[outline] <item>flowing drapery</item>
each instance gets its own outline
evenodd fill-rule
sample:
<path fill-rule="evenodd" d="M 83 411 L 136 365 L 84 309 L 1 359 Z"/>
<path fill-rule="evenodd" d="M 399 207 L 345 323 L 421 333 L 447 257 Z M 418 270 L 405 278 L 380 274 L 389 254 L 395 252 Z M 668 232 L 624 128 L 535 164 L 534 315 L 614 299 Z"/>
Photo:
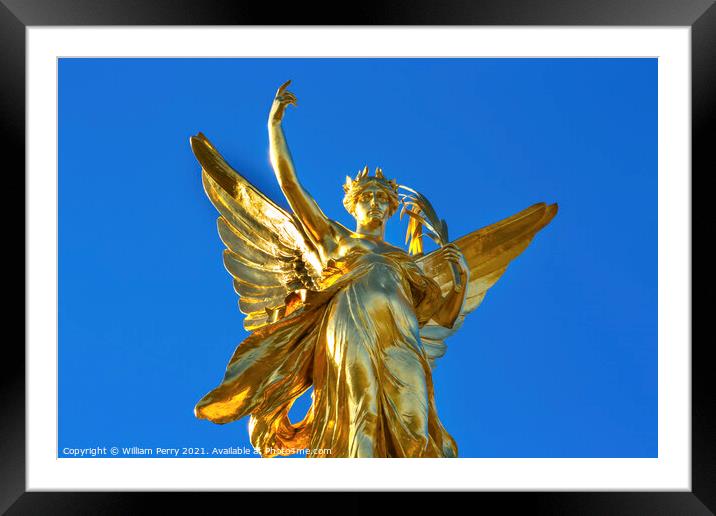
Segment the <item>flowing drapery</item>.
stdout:
<path fill-rule="evenodd" d="M 266 457 L 291 454 L 306 450 L 309 457 L 452 457 L 457 455 L 456 444 L 441 424 L 436 411 L 430 365 L 420 339 L 419 329 L 437 310 L 442 299 L 438 285 L 424 274 L 405 252 L 378 254 L 356 249 L 343 259 L 330 265 L 324 272 L 321 291 L 309 294 L 303 307 L 284 318 L 256 330 L 240 344 L 229 363 L 222 383 L 200 400 L 195 409 L 197 417 L 225 424 L 250 414 L 251 443 Z M 291 423 L 287 415 L 294 400 L 312 386 L 314 387 L 312 405 L 302 422 Z"/>

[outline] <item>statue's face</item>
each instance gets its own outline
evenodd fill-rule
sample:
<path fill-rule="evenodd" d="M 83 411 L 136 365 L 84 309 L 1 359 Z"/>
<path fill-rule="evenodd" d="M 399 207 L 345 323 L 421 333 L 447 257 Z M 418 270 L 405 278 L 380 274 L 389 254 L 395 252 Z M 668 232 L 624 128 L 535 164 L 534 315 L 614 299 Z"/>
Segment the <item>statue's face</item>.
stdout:
<path fill-rule="evenodd" d="M 373 228 L 380 226 L 386 221 L 390 213 L 390 199 L 388 194 L 384 189 L 377 185 L 368 185 L 359 193 L 354 206 L 354 215 L 358 224 L 368 227 Z"/>

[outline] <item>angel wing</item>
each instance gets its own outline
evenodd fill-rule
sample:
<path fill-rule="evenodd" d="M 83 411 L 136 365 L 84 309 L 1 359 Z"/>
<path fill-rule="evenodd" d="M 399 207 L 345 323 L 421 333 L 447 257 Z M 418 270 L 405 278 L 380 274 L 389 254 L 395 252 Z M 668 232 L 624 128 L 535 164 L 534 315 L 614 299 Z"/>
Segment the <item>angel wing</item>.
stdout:
<path fill-rule="evenodd" d="M 546 226 L 554 217 L 558 210 L 557 204 L 538 203 L 514 215 L 455 240 L 454 244 L 463 252 L 470 269 L 470 275 L 464 304 L 461 312 L 452 328 L 446 328 L 430 320 L 421 330 L 421 337 L 425 349 L 432 364 L 446 352 L 444 340 L 453 334 L 461 327 L 465 317 L 479 306 L 489 289 L 495 284 L 505 271 L 512 260 L 522 253 L 528 246 L 537 232 Z M 428 276 L 432 277 L 439 285 L 444 295 L 453 288 L 453 276 L 447 263 L 439 259 L 436 250 L 417 259 L 416 262 Z"/>
<path fill-rule="evenodd" d="M 234 289 L 239 296 L 239 310 L 245 314 L 244 324 L 245 330 L 252 331 L 290 313 L 305 297 L 306 290 L 317 290 L 314 281 L 320 274 L 321 266 L 318 252 L 303 231 L 300 221 L 277 205 L 228 165 L 221 155 L 203 134 L 199 134 L 190 138 L 192 150 L 202 167 L 202 176 L 205 192 L 220 214 L 217 224 L 220 238 L 227 247 L 223 254 L 224 265 L 233 278 Z"/>

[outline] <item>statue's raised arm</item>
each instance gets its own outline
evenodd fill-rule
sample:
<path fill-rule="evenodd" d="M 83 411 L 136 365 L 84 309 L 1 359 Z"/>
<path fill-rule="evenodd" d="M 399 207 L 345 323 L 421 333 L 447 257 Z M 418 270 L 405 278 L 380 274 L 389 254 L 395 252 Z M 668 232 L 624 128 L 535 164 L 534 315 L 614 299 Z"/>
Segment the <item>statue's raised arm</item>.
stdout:
<path fill-rule="evenodd" d="M 288 81 L 278 88 L 269 114 L 268 127 L 270 150 L 270 160 L 280 187 L 294 213 L 303 225 L 309 237 L 316 245 L 324 256 L 329 254 L 335 241 L 331 221 L 322 211 L 314 199 L 299 182 L 282 127 L 282 121 L 288 105 L 297 105 L 297 100 L 294 94 L 286 90 L 291 81 Z"/>

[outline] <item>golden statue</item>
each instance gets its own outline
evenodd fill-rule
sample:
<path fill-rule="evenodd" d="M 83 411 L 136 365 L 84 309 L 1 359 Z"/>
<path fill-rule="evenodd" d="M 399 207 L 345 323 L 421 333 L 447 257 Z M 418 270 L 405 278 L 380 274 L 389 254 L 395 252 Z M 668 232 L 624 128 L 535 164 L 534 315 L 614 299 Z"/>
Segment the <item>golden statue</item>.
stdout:
<path fill-rule="evenodd" d="M 457 445 L 440 421 L 435 404 L 431 367 L 445 352 L 444 340 L 457 331 L 467 314 L 473 311 L 510 263 L 557 213 L 557 205 L 536 204 L 510 217 L 448 243 L 446 226 L 424 196 L 385 177 L 380 168 L 371 176 L 366 166 L 354 179 L 346 177 L 343 205 L 357 219 L 354 231 L 327 217 L 298 180 L 281 125 L 288 104 L 296 105 L 296 97 L 286 89 L 290 81 L 279 87 L 270 111 L 268 125 L 271 165 L 293 213 L 287 213 L 231 168 L 201 132 L 191 139 L 191 147 L 202 167 L 203 184 L 208 197 L 220 213 L 217 229 L 225 245 L 224 264 L 232 276 L 248 336 L 235 350 L 221 384 L 201 399 L 194 408 L 196 416 L 222 425 L 250 415 L 249 429 L 252 445 L 264 457 L 304 453 L 310 457 L 457 457 Z M 385 222 L 402 204 L 401 216 L 408 215 L 408 252 L 384 241 Z M 294 401 L 313 385 L 312 404 L 303 420 L 293 424 L 287 415 Z M 433 238 L 440 247 L 426 255 L 422 251 L 422 234 Z"/>

